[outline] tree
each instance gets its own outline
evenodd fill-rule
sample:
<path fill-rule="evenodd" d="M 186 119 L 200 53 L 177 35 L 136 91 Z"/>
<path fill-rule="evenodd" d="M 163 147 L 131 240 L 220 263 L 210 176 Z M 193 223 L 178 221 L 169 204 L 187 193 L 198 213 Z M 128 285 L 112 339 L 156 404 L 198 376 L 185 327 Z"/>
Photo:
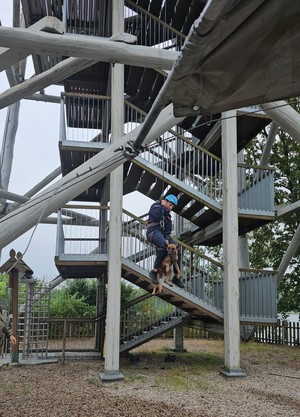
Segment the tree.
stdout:
<path fill-rule="evenodd" d="M 57 317 L 91 317 L 96 315 L 96 305 L 97 283 L 97 279 L 73 279 L 66 282 L 63 288 L 52 290 L 51 294 L 50 315 Z M 121 283 L 121 306 L 141 295 L 142 290 L 131 285 L 122 280 Z"/>
<path fill-rule="evenodd" d="M 91 317 L 95 316 L 96 308 L 86 303 L 84 296 L 79 296 L 79 293 L 71 294 L 66 287 L 62 289 L 54 289 L 51 294 L 50 313 L 50 317 Z"/>
<path fill-rule="evenodd" d="M 96 298 L 97 280 L 95 279 L 71 279 L 73 280 L 68 280 L 66 284 L 66 288 L 71 296 L 76 294 L 80 297 L 78 298 L 83 298 L 85 302 L 89 305 L 95 306 L 96 304 Z"/>
<path fill-rule="evenodd" d="M 7 283 L 9 278 L 7 273 L 1 273 L 0 276 L 0 300 L 2 300 L 6 298 L 7 296 Z"/>

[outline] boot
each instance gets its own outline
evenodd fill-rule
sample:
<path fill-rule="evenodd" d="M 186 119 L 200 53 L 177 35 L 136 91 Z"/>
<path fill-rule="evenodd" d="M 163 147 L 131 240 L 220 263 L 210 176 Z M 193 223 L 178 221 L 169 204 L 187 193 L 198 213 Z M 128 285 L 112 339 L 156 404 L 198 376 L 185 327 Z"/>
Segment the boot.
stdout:
<path fill-rule="evenodd" d="M 184 288 L 184 285 L 181 280 L 181 277 L 177 278 L 174 274 L 173 280 L 172 278 L 172 283 L 180 288 Z"/>

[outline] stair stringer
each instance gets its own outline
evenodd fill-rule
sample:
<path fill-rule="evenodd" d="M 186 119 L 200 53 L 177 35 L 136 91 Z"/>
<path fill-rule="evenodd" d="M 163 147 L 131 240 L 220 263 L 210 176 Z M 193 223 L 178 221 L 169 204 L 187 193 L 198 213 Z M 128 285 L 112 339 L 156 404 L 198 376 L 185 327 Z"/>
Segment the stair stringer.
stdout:
<path fill-rule="evenodd" d="M 198 316 L 203 319 L 205 317 L 215 320 L 219 322 L 223 322 L 224 315 L 221 310 L 213 306 L 191 294 L 190 294 L 183 289 L 176 286 L 171 287 L 163 283 L 163 289 L 162 293 L 156 296 L 165 300 L 177 307 L 195 316 Z M 132 283 L 149 292 L 152 292 L 153 287 L 147 271 L 141 267 L 130 262 L 123 258 L 122 259 L 122 277 Z"/>
<path fill-rule="evenodd" d="M 187 324 L 189 321 L 191 316 L 187 313 L 183 311 L 177 312 L 177 317 L 171 317 L 170 321 L 159 326 L 152 326 L 151 330 L 143 332 L 141 335 L 133 336 L 130 341 L 120 342 L 120 353 L 127 352 L 145 343 L 156 337 L 165 333 L 175 328 L 180 325 Z"/>

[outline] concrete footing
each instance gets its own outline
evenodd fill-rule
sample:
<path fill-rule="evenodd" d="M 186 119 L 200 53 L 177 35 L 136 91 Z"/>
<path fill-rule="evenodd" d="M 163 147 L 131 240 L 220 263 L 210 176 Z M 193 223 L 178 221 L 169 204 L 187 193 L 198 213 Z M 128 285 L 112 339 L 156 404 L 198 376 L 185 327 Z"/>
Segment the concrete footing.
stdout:
<path fill-rule="evenodd" d="M 173 347 L 172 350 L 174 353 L 183 353 L 187 352 L 187 349 L 183 347 Z"/>
<path fill-rule="evenodd" d="M 121 372 L 117 371 L 104 371 L 99 374 L 101 381 L 106 382 L 112 382 L 124 379 L 124 375 Z"/>
<path fill-rule="evenodd" d="M 225 368 L 221 370 L 220 369 L 220 373 L 225 376 L 230 378 L 237 377 L 246 377 L 246 373 L 241 369 L 239 368 L 227 369 L 229 368 Z"/>

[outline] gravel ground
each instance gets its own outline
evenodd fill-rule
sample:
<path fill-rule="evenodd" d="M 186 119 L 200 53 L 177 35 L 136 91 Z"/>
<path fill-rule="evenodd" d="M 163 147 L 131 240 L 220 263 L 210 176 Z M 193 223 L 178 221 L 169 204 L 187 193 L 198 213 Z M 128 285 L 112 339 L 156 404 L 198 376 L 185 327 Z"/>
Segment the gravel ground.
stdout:
<path fill-rule="evenodd" d="M 104 362 L 99 360 L 81 361 L 66 361 L 65 365 L 60 363 L 30 366 L 30 365 L 2 367 L 0 373 L 0 396 L 2 405 L 0 413 L 0 417 L 99 417 L 140 417 L 172 417 L 176 416 L 185 417 L 230 417 L 234 416 L 253 417 L 300 417 L 300 348 L 269 345 L 259 345 L 252 343 L 242 344 L 241 365 L 247 376 L 243 378 L 226 378 L 219 373 L 223 363 L 223 342 L 211 340 L 185 340 L 186 353 L 177 354 L 175 363 L 164 362 L 173 342 L 167 339 L 153 340 L 133 352 L 140 358 L 139 363 L 134 364 L 128 357 L 120 359 L 120 367 L 125 377 L 122 381 L 107 383 L 100 382 L 99 373 L 104 369 Z M 197 357 L 191 358 L 190 352 L 198 352 Z"/>

